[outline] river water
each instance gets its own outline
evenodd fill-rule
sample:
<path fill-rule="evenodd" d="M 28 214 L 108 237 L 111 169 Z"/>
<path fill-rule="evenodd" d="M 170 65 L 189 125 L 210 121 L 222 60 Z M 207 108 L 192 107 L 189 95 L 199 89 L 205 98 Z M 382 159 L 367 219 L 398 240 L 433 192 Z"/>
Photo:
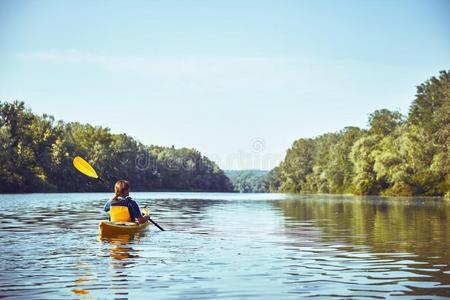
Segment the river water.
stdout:
<path fill-rule="evenodd" d="M 110 195 L 99 193 L 49 194 L 0 195 L 0 298 L 53 299 L 69 298 L 80 299 L 208 299 L 215 298 L 296 299 L 307 297 L 322 299 L 343 298 L 439 299 L 450 298 L 450 202 L 441 199 L 356 197 L 350 196 L 262 194 L 180 193 L 132 193 L 133 198 L 142 206 L 148 204 L 154 220 L 166 229 L 163 233 L 153 226 L 140 235 L 103 239 L 98 236 L 98 220 L 108 218 L 101 208 Z"/>

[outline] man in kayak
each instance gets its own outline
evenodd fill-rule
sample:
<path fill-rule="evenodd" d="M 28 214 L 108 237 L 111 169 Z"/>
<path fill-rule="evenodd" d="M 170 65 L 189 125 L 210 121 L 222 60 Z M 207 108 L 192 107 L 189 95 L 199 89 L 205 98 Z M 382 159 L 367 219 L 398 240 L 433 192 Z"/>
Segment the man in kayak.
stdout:
<path fill-rule="evenodd" d="M 104 207 L 105 211 L 110 213 L 110 220 L 113 222 L 133 222 L 144 223 L 149 220 L 149 216 L 143 216 L 141 212 L 138 204 L 129 196 L 129 192 L 130 186 L 127 180 L 120 180 L 116 182 L 114 189 L 115 189 L 115 194 L 111 200 L 107 201 Z"/>

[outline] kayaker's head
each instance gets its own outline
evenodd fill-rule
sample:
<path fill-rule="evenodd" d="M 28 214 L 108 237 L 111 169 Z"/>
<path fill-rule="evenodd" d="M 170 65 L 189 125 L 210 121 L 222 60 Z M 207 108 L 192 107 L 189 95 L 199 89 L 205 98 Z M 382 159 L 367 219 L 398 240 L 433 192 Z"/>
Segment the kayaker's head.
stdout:
<path fill-rule="evenodd" d="M 115 184 L 115 188 L 114 186 L 115 192 L 115 196 L 114 198 L 116 199 L 120 197 L 126 198 L 129 194 L 129 190 L 130 186 L 128 181 L 124 180 L 118 180 Z"/>

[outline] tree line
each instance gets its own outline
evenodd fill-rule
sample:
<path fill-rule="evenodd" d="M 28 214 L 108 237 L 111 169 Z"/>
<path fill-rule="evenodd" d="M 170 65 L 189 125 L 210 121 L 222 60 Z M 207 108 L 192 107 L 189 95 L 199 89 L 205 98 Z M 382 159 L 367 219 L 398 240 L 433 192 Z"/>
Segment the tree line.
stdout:
<path fill-rule="evenodd" d="M 266 182 L 266 190 L 273 192 L 286 192 L 299 193 L 303 192 L 326 193 L 349 193 L 365 195 L 398 195 L 405 196 L 420 195 L 435 196 L 450 195 L 450 71 L 441 71 L 437 77 L 433 77 L 418 86 L 415 98 L 412 103 L 406 116 L 397 111 L 381 109 L 370 114 L 368 130 L 355 127 L 347 127 L 336 133 L 327 133 L 314 138 L 301 138 L 295 141 L 290 149 L 288 149 L 284 160 L 267 175 Z"/>
<path fill-rule="evenodd" d="M 12 102 L 0 102 L 0 193 L 31 192 L 66 192 L 109 191 L 117 179 L 125 178 L 130 181 L 133 190 L 142 191 L 202 191 L 227 192 L 233 190 L 232 185 L 221 169 L 213 162 L 194 149 L 154 146 L 147 146 L 125 134 L 112 134 L 109 128 L 74 122 L 68 123 L 57 121 L 50 115 L 36 115 L 26 108 L 24 102 L 16 101 Z M 105 182 L 103 183 L 90 179 L 78 173 L 72 165 L 72 160 L 78 154 L 92 163 Z"/>
<path fill-rule="evenodd" d="M 225 170 L 225 174 L 230 180 L 232 184 L 235 191 L 241 193 L 262 193 L 266 192 L 266 178 L 268 171 L 260 170 Z"/>
<path fill-rule="evenodd" d="M 253 170 L 224 172 L 213 162 L 194 149 L 154 146 L 147 146 L 124 134 L 112 134 L 108 128 L 75 122 L 68 123 L 57 121 L 51 116 L 33 114 L 22 101 L 0 102 L 0 193 L 23 192 L 76 192 L 109 190 L 117 178 L 125 178 L 131 181 L 134 190 L 149 191 L 236 191 L 240 192 L 347 193 L 366 195 L 424 195 L 435 196 L 450 195 L 450 71 L 441 71 L 437 77 L 433 77 L 418 86 L 416 96 L 406 117 L 397 111 L 381 109 L 370 114 L 367 129 L 347 127 L 338 132 L 324 134 L 314 138 L 301 138 L 295 141 L 280 164 L 268 173 Z M 77 155 L 87 158 L 104 178 L 105 184 L 94 181 L 79 174 L 72 166 L 72 158 Z"/>

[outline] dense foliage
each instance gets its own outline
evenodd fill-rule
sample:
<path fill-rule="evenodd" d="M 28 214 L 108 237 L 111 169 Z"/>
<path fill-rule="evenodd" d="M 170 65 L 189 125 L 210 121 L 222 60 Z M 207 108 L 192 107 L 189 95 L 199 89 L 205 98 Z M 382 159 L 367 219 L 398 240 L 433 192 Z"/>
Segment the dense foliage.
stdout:
<path fill-rule="evenodd" d="M 226 170 L 225 175 L 230 179 L 234 189 L 234 191 L 242 193 L 261 193 L 266 192 L 266 178 L 268 171 L 258 170 Z"/>
<path fill-rule="evenodd" d="M 288 151 L 283 162 L 268 175 L 268 191 L 295 192 L 344 193 L 393 195 L 450 195 L 450 71 L 441 71 L 439 77 L 433 77 L 417 87 L 416 97 L 410 108 L 408 116 L 403 116 L 398 112 L 385 109 L 377 110 L 369 116 L 369 128 L 364 130 L 354 127 L 348 127 L 337 133 L 327 133 L 312 139 L 302 138 L 296 141 Z"/>
<path fill-rule="evenodd" d="M 26 109 L 24 102 L 0 102 L 0 192 L 60 192 L 105 191 L 110 190 L 117 179 L 124 178 L 131 182 L 133 190 L 149 191 L 158 190 L 195 191 L 232 191 L 231 183 L 218 166 L 196 150 L 184 148 L 180 149 L 145 145 L 124 134 L 112 134 L 108 128 L 92 126 L 88 124 L 72 123 L 65 123 L 47 115 L 39 116 Z M 72 165 L 72 158 L 77 155 L 87 158 L 95 167 L 105 180 L 105 184 L 90 179 L 77 172 Z"/>

